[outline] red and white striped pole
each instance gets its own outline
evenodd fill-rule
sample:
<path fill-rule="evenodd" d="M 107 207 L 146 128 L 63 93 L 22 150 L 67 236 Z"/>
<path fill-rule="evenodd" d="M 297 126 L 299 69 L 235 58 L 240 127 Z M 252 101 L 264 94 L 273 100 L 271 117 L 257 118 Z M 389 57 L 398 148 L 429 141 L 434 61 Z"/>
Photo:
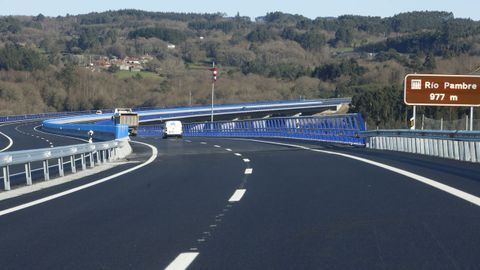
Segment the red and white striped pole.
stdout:
<path fill-rule="evenodd" d="M 212 67 L 213 73 L 212 90 L 211 96 L 212 100 L 211 107 L 211 122 L 213 123 L 214 115 L 214 90 L 215 84 L 217 77 L 217 69 L 214 61 L 213 64 L 213 69 Z M 212 125 L 212 130 L 213 128 L 213 124 Z"/>

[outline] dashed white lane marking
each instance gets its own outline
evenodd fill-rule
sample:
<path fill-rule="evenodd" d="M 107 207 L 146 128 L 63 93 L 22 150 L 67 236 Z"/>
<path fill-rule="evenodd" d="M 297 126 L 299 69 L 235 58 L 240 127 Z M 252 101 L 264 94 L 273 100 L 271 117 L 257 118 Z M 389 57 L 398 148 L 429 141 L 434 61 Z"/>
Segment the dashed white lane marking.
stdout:
<path fill-rule="evenodd" d="M 452 187 L 423 176 L 414 173 L 398 168 L 385 164 L 364 158 L 359 157 L 347 154 L 323 150 L 314 149 L 299 145 L 290 144 L 257 140 L 246 139 L 249 141 L 252 141 L 269 144 L 279 145 L 298 148 L 315 152 L 328 154 L 340 156 L 362 162 L 385 169 L 407 177 L 423 183 L 430 186 L 448 193 L 452 195 L 467 201 L 480 207 L 480 197 L 476 196 Z"/>
<path fill-rule="evenodd" d="M 231 152 L 233 150 L 231 149 L 227 148 L 224 150 Z"/>
<path fill-rule="evenodd" d="M 13 144 L 13 140 L 8 136 L 2 132 L 0 132 L 0 135 L 4 136 L 9 141 L 8 145 L 4 148 L 0 150 L 0 152 L 2 152 L 10 148 Z"/>
<path fill-rule="evenodd" d="M 38 128 L 42 127 L 42 125 L 38 125 L 33 128 L 35 132 L 41 133 L 42 134 L 46 134 L 46 135 L 59 137 L 68 138 L 80 141 L 87 142 L 89 141 L 87 140 L 75 137 L 70 136 L 62 135 L 51 133 L 47 133 L 39 130 Z M 33 133 L 31 136 L 35 136 Z"/>
<path fill-rule="evenodd" d="M 74 188 L 55 194 L 36 200 L 20 205 L 7 209 L 0 211 L 0 217 L 11 213 L 43 203 L 49 201 L 80 191 L 113 179 L 139 169 L 153 162 L 156 158 L 158 154 L 158 149 L 154 146 L 145 143 L 139 142 L 133 142 L 140 144 L 148 146 L 152 150 L 152 154 L 150 158 L 145 162 L 136 166 L 126 170 L 98 180 L 92 182 L 78 187 Z"/>
<path fill-rule="evenodd" d="M 239 156 L 239 157 L 243 155 L 239 153 L 235 153 L 235 156 Z"/>
<path fill-rule="evenodd" d="M 250 162 L 250 159 L 246 158 L 245 158 L 242 160 L 246 163 Z"/>
<path fill-rule="evenodd" d="M 249 168 L 245 169 L 245 174 L 247 175 L 248 174 L 252 174 L 253 172 L 253 168 Z"/>
<path fill-rule="evenodd" d="M 199 252 L 186 252 L 178 255 L 165 269 L 166 270 L 183 270 L 188 268 L 188 267 L 195 259 L 199 254 Z"/>
<path fill-rule="evenodd" d="M 190 143 L 193 141 L 187 140 L 185 140 L 185 142 Z"/>
<path fill-rule="evenodd" d="M 228 201 L 231 202 L 236 202 L 240 201 L 246 192 L 246 189 L 237 189 L 234 193 L 230 198 Z"/>
<path fill-rule="evenodd" d="M 200 142 L 200 144 L 204 145 L 208 144 L 205 142 Z"/>
<path fill-rule="evenodd" d="M 216 148 L 220 148 L 222 146 L 216 145 L 213 146 Z"/>

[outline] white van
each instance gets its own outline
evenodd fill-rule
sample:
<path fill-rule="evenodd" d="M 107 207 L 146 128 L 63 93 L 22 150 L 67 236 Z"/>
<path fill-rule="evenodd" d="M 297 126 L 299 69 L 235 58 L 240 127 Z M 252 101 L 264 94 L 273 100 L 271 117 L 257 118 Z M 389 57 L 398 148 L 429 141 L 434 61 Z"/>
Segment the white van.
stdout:
<path fill-rule="evenodd" d="M 183 130 L 181 121 L 166 121 L 165 124 L 163 131 L 163 138 L 166 138 L 170 136 L 182 137 L 183 133 Z"/>

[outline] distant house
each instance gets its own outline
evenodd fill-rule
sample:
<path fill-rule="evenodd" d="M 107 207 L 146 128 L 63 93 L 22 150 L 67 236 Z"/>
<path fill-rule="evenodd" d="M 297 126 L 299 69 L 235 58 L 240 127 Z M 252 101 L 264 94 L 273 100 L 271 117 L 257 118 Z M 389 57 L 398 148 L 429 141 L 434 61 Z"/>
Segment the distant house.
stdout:
<path fill-rule="evenodd" d="M 121 64 L 120 66 L 119 64 L 119 69 L 122 70 L 129 71 L 130 70 L 130 66 L 125 64 Z"/>

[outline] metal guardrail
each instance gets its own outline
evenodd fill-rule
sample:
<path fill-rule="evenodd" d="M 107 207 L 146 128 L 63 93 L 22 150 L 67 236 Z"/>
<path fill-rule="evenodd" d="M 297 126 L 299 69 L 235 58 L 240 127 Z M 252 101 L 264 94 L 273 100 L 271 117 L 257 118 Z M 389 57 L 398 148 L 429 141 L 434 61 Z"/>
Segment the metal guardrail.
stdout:
<path fill-rule="evenodd" d="M 49 160 L 58 159 L 58 170 L 60 178 L 65 175 L 64 164 L 64 158 L 69 158 L 70 168 L 72 173 L 76 173 L 76 157 L 79 156 L 82 170 L 87 169 L 87 158 L 90 167 L 94 167 L 96 163 L 103 163 L 107 161 L 112 161 L 116 159 L 118 155 L 117 151 L 121 144 L 126 142 L 118 141 L 109 141 L 105 142 L 91 143 L 59 147 L 30 150 L 16 151 L 0 153 L 0 166 L 3 170 L 3 174 L 4 190 L 11 190 L 10 175 L 10 166 L 15 165 L 24 165 L 25 169 L 26 185 L 32 185 L 32 172 L 31 163 L 36 162 L 43 162 L 43 172 L 45 181 L 50 180 L 50 173 Z"/>
<path fill-rule="evenodd" d="M 319 141 L 361 145 L 364 145 L 365 139 L 360 137 L 359 133 L 365 130 L 364 122 L 360 114 L 348 114 L 344 115 L 321 116 L 303 117 L 285 117 L 261 119 L 253 119 L 247 120 L 195 123 L 183 124 L 183 136 L 202 136 L 225 137 L 260 137 L 283 138 L 290 138 Z M 162 128 L 159 126 L 142 126 L 138 131 L 138 136 L 162 136 Z"/>
<path fill-rule="evenodd" d="M 451 130 L 419 130 L 397 129 L 393 129 L 391 130 L 371 130 L 362 132 L 360 136 L 367 137 L 381 136 L 388 137 L 410 137 L 423 138 L 440 139 L 453 140 L 476 141 L 480 141 L 480 131 Z"/>
<path fill-rule="evenodd" d="M 374 130 L 372 131 L 361 132 L 361 136 L 366 138 L 366 147 L 371 149 L 386 150 L 404 152 L 426 155 L 471 162 L 480 162 L 480 132 L 464 131 L 446 131 L 424 130 Z"/>

